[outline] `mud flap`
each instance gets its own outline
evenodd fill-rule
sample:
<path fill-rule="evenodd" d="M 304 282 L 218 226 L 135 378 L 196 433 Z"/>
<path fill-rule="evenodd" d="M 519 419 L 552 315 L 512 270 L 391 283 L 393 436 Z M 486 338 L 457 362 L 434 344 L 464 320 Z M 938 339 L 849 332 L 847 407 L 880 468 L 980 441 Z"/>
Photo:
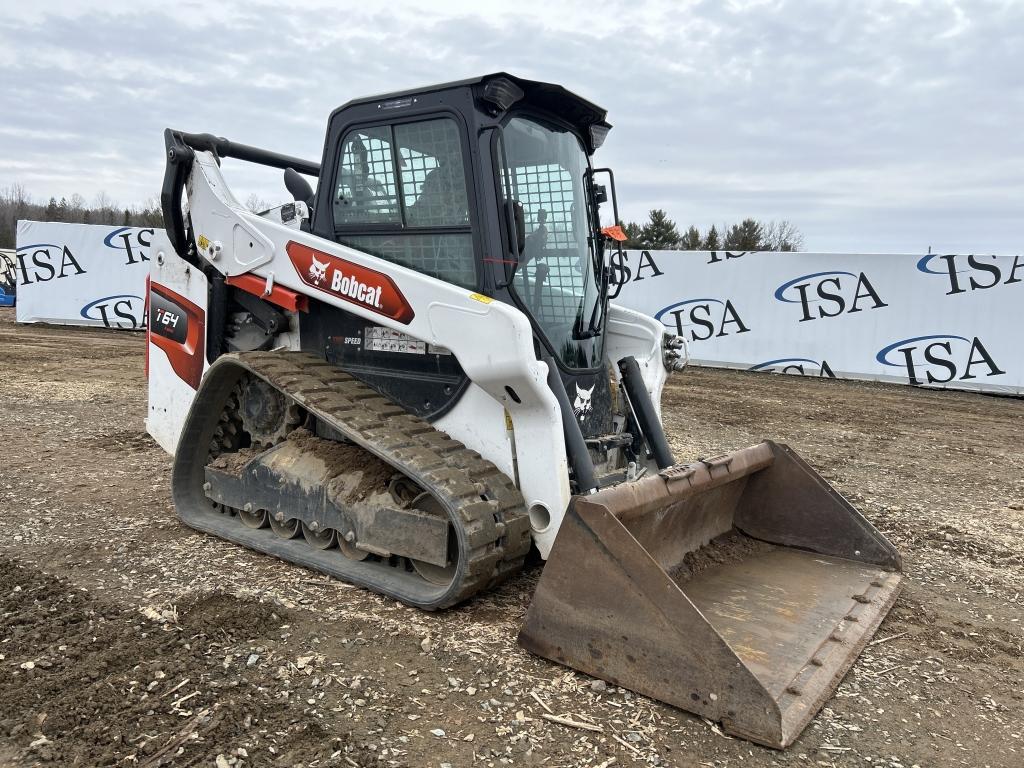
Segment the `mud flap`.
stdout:
<path fill-rule="evenodd" d="M 767 442 L 710 460 L 675 466 L 654 476 L 575 499 L 561 527 L 518 638 L 529 651 L 721 723 L 725 731 L 777 749 L 789 745 L 825 703 L 895 601 L 901 579 L 899 553 L 863 516 L 786 446 Z"/>

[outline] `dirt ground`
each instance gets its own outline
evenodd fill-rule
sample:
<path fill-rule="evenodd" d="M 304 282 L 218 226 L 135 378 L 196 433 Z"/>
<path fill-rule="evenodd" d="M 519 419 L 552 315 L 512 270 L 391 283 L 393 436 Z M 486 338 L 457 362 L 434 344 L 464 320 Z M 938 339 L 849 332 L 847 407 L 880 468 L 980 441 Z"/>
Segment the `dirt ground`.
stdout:
<path fill-rule="evenodd" d="M 709 456 L 769 437 L 791 444 L 902 550 L 908 580 L 897 605 L 826 707 L 791 748 L 781 753 L 730 738 L 696 717 L 532 657 L 514 640 L 539 572 L 527 572 L 496 592 L 439 615 L 427 614 L 187 529 L 175 518 L 168 492 L 170 460 L 145 434 L 144 338 L 123 332 L 15 325 L 9 309 L 0 318 L 0 765 L 251 766 L 692 766 L 1024 766 L 1024 400 L 697 368 L 676 375 L 665 396 L 666 424 L 678 460 Z M 545 713 L 564 715 L 591 728 L 571 728 L 543 719 Z"/>

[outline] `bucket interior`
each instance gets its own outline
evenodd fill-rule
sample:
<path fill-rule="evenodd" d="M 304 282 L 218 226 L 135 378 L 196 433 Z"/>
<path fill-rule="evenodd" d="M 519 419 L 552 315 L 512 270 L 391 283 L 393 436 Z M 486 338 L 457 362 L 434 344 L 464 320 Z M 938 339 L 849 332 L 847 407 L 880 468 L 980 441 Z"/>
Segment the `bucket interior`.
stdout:
<path fill-rule="evenodd" d="M 726 731 L 778 748 L 793 741 L 830 696 L 895 601 L 901 579 L 899 553 L 863 516 L 787 447 L 767 442 L 714 459 L 672 468 L 650 478 L 609 488 L 578 501 L 562 525 L 520 635 L 520 642 L 534 652 L 720 722 Z"/>
<path fill-rule="evenodd" d="M 787 448 L 766 443 L 736 454 L 731 461 L 705 464 L 706 476 L 671 489 L 656 502 L 623 511 L 620 521 L 776 701 L 807 694 L 808 680 L 823 677 L 814 673 L 835 666 L 850 652 L 852 641 L 890 607 L 880 599 L 892 575 L 886 568 L 889 553 L 879 551 L 880 536 L 849 503 Z"/>
<path fill-rule="evenodd" d="M 775 700 L 780 700 L 788 688 L 802 691 L 798 678 L 808 665 L 823 667 L 837 642 L 831 639 L 834 635 L 840 639 L 858 629 L 866 609 L 888 575 L 877 567 L 834 557 L 818 555 L 785 547 L 770 546 L 740 559 L 705 568 L 681 584 L 684 593 Z"/>

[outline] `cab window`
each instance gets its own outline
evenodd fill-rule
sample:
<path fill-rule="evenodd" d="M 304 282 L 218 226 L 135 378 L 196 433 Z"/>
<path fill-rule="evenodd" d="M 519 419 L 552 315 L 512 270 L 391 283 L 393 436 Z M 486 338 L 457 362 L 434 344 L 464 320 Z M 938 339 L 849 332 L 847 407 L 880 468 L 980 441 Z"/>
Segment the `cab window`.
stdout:
<path fill-rule="evenodd" d="M 341 243 L 445 281 L 469 288 L 476 287 L 476 278 L 464 160 L 458 124 L 449 117 L 414 122 L 354 129 L 343 137 L 336 179 L 333 207 L 336 236 Z"/>

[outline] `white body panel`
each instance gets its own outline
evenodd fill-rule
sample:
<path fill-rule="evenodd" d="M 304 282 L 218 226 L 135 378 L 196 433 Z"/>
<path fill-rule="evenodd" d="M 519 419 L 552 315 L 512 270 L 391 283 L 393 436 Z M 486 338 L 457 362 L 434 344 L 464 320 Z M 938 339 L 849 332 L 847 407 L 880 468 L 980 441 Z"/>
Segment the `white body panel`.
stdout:
<path fill-rule="evenodd" d="M 633 356 L 637 361 L 644 378 L 645 386 L 650 395 L 660 420 L 661 412 L 661 395 L 668 373 L 663 362 L 662 341 L 665 331 L 664 326 L 654 318 L 610 302 L 606 327 L 605 356 L 613 365 L 618 376 L 618 370 L 614 363 L 628 356 Z"/>
<path fill-rule="evenodd" d="M 191 217 L 201 255 L 227 276 L 250 273 L 266 280 L 268 286 L 281 286 L 451 351 L 472 383 L 455 407 L 433 424 L 482 455 L 515 480 L 531 512 L 534 539 L 542 556 L 547 557 L 570 501 L 569 470 L 558 402 L 547 384 L 548 365 L 536 359 L 531 321 L 518 309 L 401 266 L 249 212 L 236 201 L 227 188 L 216 160 L 207 152 L 196 152 L 188 188 Z M 321 289 L 302 280 L 286 251 L 288 243 L 297 243 L 391 277 L 415 314 L 407 323 L 392 319 L 371 306 L 346 299 L 329 290 L 330 276 L 325 277 Z M 635 355 L 657 404 L 665 377 L 660 348 L 663 327 L 656 321 L 627 309 L 612 307 L 606 344 L 610 361 L 626 355 Z M 173 446 L 187 410 L 151 384 L 151 414 L 167 401 L 168 412 L 153 421 L 153 427 L 162 431 L 161 446 Z M 169 244 L 161 240 L 165 254 L 163 279 L 169 279 L 167 265 L 172 263 Z M 154 260 L 153 280 L 157 280 L 158 260 Z M 164 376 L 167 370 L 153 367 L 154 373 Z M 512 423 L 511 435 L 506 424 L 506 412 Z"/>
<path fill-rule="evenodd" d="M 495 400 L 477 385 L 470 383 L 453 408 L 442 416 L 432 422 L 433 426 L 477 451 L 506 475 L 516 480 L 516 460 L 513 431 L 506 428 L 506 413 L 502 404 Z"/>
<path fill-rule="evenodd" d="M 165 451 L 174 454 L 183 425 L 196 391 L 174 371 L 166 352 L 154 343 L 151 335 L 147 332 L 148 376 L 148 411 L 146 419 L 147 431 Z M 208 279 L 201 271 L 191 266 L 175 253 L 162 230 L 157 230 L 152 243 L 151 281 L 166 287 L 190 300 L 205 312 L 207 304 Z M 203 373 L 209 364 L 203 359 Z"/>

